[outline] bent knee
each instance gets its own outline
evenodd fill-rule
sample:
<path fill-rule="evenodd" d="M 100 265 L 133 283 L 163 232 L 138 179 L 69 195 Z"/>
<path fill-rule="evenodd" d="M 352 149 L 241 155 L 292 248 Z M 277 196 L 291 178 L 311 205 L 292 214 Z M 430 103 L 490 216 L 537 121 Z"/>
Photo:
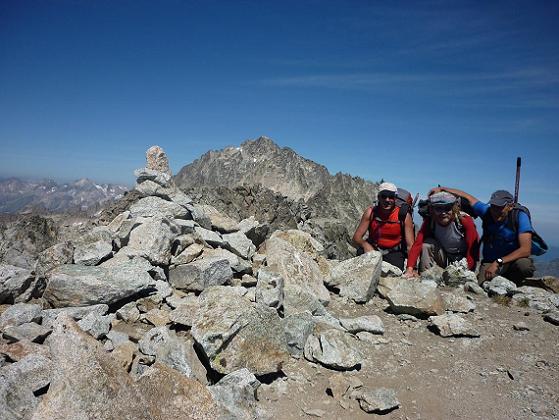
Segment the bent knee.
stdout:
<path fill-rule="evenodd" d="M 535 267 L 531 258 L 521 258 L 517 260 L 516 259 L 515 263 L 517 270 L 521 273 L 523 277 L 529 277 L 533 275 L 535 271 Z"/>

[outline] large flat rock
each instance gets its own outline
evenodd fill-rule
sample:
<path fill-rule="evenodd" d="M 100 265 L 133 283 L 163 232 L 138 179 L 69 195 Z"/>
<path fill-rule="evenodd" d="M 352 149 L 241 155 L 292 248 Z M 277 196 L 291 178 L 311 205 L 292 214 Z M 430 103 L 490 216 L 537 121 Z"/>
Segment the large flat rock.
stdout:
<path fill-rule="evenodd" d="M 63 265 L 52 271 L 49 275 L 49 280 L 46 288 L 43 297 L 50 305 L 56 308 L 71 306 L 87 306 L 97 304 L 112 304 L 137 294 L 154 289 L 154 283 L 150 275 L 132 262 L 124 262 L 112 268 L 72 265 Z"/>
<path fill-rule="evenodd" d="M 357 349 L 357 339 L 346 332 L 336 329 L 330 329 L 323 332 L 308 337 L 304 350 L 304 355 L 306 359 L 313 362 L 317 362 L 327 367 L 342 370 L 351 369 L 362 363 L 363 357 Z"/>
<path fill-rule="evenodd" d="M 323 282 L 324 279 L 319 266 L 313 258 L 308 254 L 295 247 L 288 242 L 278 237 L 274 237 L 267 240 L 265 244 L 268 268 L 283 277 L 286 286 L 293 286 L 301 289 L 315 296 L 322 303 L 327 305 L 330 300 L 330 295 Z"/>
<path fill-rule="evenodd" d="M 328 284 L 339 289 L 340 296 L 347 297 L 358 303 L 364 303 L 371 299 L 375 292 L 381 275 L 382 265 L 382 255 L 376 251 L 371 251 L 360 256 L 343 261 L 335 266 L 331 271 L 330 279 L 328 280 Z"/>
<path fill-rule="evenodd" d="M 434 282 L 419 282 L 406 279 L 402 279 L 393 282 L 392 288 L 387 295 L 387 299 L 393 312 L 399 314 L 408 314 L 416 316 L 425 317 L 435 315 L 442 315 L 445 311 L 444 302 Z"/>
<path fill-rule="evenodd" d="M 188 210 L 182 206 L 176 203 L 162 199 L 161 197 L 149 196 L 139 200 L 130 207 L 130 213 L 132 217 L 154 217 L 174 219 L 187 218 L 189 214 Z"/>
<path fill-rule="evenodd" d="M 225 258 L 217 256 L 205 258 L 186 264 L 176 266 L 170 269 L 169 274 L 169 283 L 175 288 L 187 291 L 202 291 L 207 288 L 213 286 L 221 285 L 231 280 L 233 273 L 229 261 Z"/>
<path fill-rule="evenodd" d="M 171 250 L 173 241 L 180 233 L 180 227 L 169 220 L 165 218 L 149 218 L 145 219 L 136 219 L 141 224 L 130 231 L 127 247 L 127 254 L 140 256 L 145 258 L 151 263 L 157 265 L 165 265 L 169 263 L 171 256 Z"/>
<path fill-rule="evenodd" d="M 202 347 L 213 369 L 223 374 L 227 374 L 242 368 L 246 368 L 255 375 L 262 375 L 279 371 L 289 356 L 282 322 L 275 310 L 266 306 L 252 302 L 240 295 L 232 288 L 221 286 L 215 286 L 205 290 L 199 297 L 200 305 L 191 332 L 196 342 Z"/>

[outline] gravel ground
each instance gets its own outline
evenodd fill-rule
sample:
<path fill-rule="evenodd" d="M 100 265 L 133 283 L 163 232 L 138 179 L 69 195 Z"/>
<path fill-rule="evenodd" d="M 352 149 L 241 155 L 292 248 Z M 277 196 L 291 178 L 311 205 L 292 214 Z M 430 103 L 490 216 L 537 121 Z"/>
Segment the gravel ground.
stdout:
<path fill-rule="evenodd" d="M 361 369 L 342 373 L 345 377 L 354 378 L 368 388 L 386 387 L 394 389 L 400 404 L 398 408 L 384 415 L 368 414 L 361 410 L 356 400 L 343 398 L 337 401 L 327 391 L 329 378 L 340 373 L 303 360 L 293 360 L 284 368 L 285 376 L 259 388 L 259 401 L 273 418 L 288 419 L 306 417 L 319 417 L 327 419 L 356 419 L 376 417 L 390 419 L 542 419 L 559 418 L 559 328 L 543 320 L 542 315 L 531 309 L 500 304 L 488 298 L 475 296 L 477 307 L 474 312 L 462 316 L 482 334 L 479 338 L 443 338 L 430 331 L 427 320 L 403 321 L 396 316 L 386 312 L 387 302 L 378 296 L 366 305 L 349 304 L 335 297 L 329 309 L 338 316 L 379 315 L 384 323 L 386 333 L 358 343 L 365 357 Z"/>

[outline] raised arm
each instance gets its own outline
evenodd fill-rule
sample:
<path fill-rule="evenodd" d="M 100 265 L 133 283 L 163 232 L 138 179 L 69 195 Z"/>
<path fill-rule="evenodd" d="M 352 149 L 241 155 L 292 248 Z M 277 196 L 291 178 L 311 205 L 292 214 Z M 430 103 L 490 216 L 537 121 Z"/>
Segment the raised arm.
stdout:
<path fill-rule="evenodd" d="M 479 201 L 477 198 L 461 190 L 447 187 L 435 187 L 429 191 L 429 196 L 433 194 L 438 192 L 445 191 L 450 193 L 456 196 L 461 197 L 467 200 L 470 204 L 472 206 Z"/>

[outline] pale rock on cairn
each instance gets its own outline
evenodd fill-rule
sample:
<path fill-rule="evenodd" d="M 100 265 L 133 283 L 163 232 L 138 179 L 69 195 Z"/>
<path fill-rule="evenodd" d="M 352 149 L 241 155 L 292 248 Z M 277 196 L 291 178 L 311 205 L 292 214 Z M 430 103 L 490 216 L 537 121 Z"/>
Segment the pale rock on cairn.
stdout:
<path fill-rule="evenodd" d="M 146 151 L 147 169 L 148 169 L 164 173 L 170 176 L 172 175 L 172 173 L 169 166 L 169 162 L 166 154 L 163 149 L 159 146 L 152 146 Z"/>

